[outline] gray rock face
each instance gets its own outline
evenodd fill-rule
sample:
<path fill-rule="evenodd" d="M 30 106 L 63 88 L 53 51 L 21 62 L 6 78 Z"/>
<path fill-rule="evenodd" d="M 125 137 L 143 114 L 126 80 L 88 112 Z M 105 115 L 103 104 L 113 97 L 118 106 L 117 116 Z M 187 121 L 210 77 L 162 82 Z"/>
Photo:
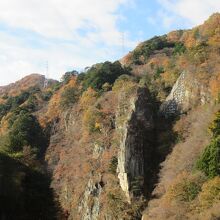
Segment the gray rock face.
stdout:
<path fill-rule="evenodd" d="M 174 115 L 177 115 L 185 112 L 196 105 L 200 104 L 204 104 L 210 101 L 210 93 L 204 88 L 207 88 L 206 84 L 202 85 L 197 79 L 190 74 L 184 71 L 180 76 L 174 85 L 171 92 L 164 103 L 161 105 L 160 110 L 161 114 L 166 116 L 167 117 Z"/>
<path fill-rule="evenodd" d="M 93 154 L 93 158 L 98 159 L 101 154 L 102 154 L 105 149 L 106 148 L 98 143 L 95 143 L 94 146 Z"/>
<path fill-rule="evenodd" d="M 150 95 L 147 89 L 139 88 L 135 97 L 130 98 L 126 104 L 121 103 L 117 115 L 116 124 L 116 128 L 120 136 L 120 148 L 118 156 L 118 165 L 117 170 L 120 183 L 122 189 L 125 193 L 129 202 L 130 202 L 133 196 L 139 196 L 142 194 L 143 190 L 145 171 L 145 167 L 146 163 L 145 158 L 145 153 L 151 155 L 152 151 L 152 145 L 149 140 L 152 138 L 154 127 L 153 112 L 151 103 L 150 99 Z"/>
<path fill-rule="evenodd" d="M 90 179 L 85 190 L 83 197 L 79 205 L 78 210 L 81 214 L 81 219 L 84 220 L 97 220 L 99 215 L 100 207 L 99 197 L 102 191 L 102 186 L 98 183 L 92 183 L 94 182 Z"/>
<path fill-rule="evenodd" d="M 161 113 L 167 116 L 169 116 L 177 114 L 179 111 L 180 113 L 183 106 L 182 106 L 184 102 L 188 102 L 189 95 L 187 90 L 186 87 L 185 77 L 186 73 L 184 71 L 180 76 L 177 81 L 174 85 L 171 92 L 164 103 L 162 104 L 160 109 Z"/>

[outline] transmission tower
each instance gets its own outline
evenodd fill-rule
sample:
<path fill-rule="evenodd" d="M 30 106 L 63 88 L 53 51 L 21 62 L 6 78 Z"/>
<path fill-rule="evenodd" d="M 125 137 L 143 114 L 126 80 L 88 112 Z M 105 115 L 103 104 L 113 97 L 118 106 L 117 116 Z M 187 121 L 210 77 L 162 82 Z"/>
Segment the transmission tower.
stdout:
<path fill-rule="evenodd" d="M 47 88 L 48 86 L 49 74 L 49 70 L 48 72 L 49 66 L 48 61 L 46 61 L 45 66 L 45 77 L 44 84 L 44 88 Z"/>
<path fill-rule="evenodd" d="M 122 54 L 124 57 L 125 51 L 125 34 L 123 31 L 121 34 L 122 48 Z"/>

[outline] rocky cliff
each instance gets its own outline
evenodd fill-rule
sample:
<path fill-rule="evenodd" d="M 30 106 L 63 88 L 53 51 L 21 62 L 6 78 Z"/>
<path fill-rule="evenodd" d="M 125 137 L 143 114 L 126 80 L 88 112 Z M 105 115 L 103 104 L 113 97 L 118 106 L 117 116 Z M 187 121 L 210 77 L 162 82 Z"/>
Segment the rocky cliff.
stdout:
<path fill-rule="evenodd" d="M 207 84 L 200 81 L 196 78 L 193 78 L 191 74 L 184 71 L 181 74 L 174 85 L 171 92 L 163 103 L 160 108 L 160 112 L 165 116 L 167 117 L 175 115 L 178 115 L 186 112 L 197 105 L 203 105 L 211 100 L 211 95 L 209 90 L 206 89 L 210 87 Z"/>
<path fill-rule="evenodd" d="M 143 42 L 118 62 L 107 62 L 96 64 L 83 73 L 69 72 L 65 74 L 60 82 L 52 81 L 44 88 L 44 76 L 33 74 L 14 84 L 0 88 L 0 182 L 5 191 L 0 190 L 0 210 L 4 219 L 12 219 L 11 213 L 16 213 L 17 219 L 36 219 L 100 220 L 123 220 L 206 219 L 216 219 L 220 218 L 219 163 L 219 132 L 220 68 L 220 34 L 219 30 L 220 16 L 217 12 L 203 24 L 190 30 L 177 31 Z M 13 200 L 15 205 L 9 206 Z M 9 169 L 10 173 L 5 172 Z"/>
<path fill-rule="evenodd" d="M 120 136 L 120 143 L 118 157 L 118 165 L 117 170 L 121 188 L 125 193 L 129 201 L 131 201 L 132 196 L 140 196 L 143 192 L 145 177 L 146 171 L 151 165 L 149 158 L 153 156 L 154 148 L 154 115 L 152 103 L 150 93 L 145 89 L 140 88 L 137 92 L 137 96 L 126 104 L 124 103 L 120 103 L 117 113 L 116 120 L 116 132 L 118 132 Z"/>
<path fill-rule="evenodd" d="M 147 88 L 140 87 L 134 82 L 127 81 L 127 86 L 117 88 L 112 92 L 105 93 L 105 97 L 95 98 L 96 101 L 92 104 L 92 108 L 98 105 L 102 112 L 111 107 L 111 117 L 107 116 L 106 121 L 99 122 L 100 130 L 91 133 L 83 134 L 82 121 L 84 120 L 82 116 L 87 113 L 86 109 L 79 113 L 82 110 L 78 104 L 62 116 L 63 118 L 58 125 L 60 132 L 59 145 L 54 143 L 54 139 L 58 134 L 56 131 L 51 137 L 50 145 L 47 151 L 48 162 L 54 174 L 53 187 L 56 188 L 61 200 L 61 204 L 68 210 L 70 219 L 78 219 L 93 220 L 102 218 L 109 219 L 114 219 L 116 214 L 123 219 L 122 211 L 127 212 L 126 210 L 134 204 L 134 201 L 144 195 L 144 187 L 148 187 L 149 181 L 149 171 L 152 167 L 150 159 L 155 152 L 154 145 L 155 138 L 154 121 L 154 116 L 152 98 Z M 60 166 L 64 169 L 71 170 L 67 173 L 59 173 Z M 89 167 L 84 168 L 81 157 L 87 162 Z M 76 141 L 76 132 L 82 132 L 81 137 Z M 115 101 L 114 106 L 107 102 L 110 99 Z M 57 162 L 54 162 L 55 154 L 59 156 Z M 125 83 L 123 79 L 118 81 L 118 84 Z M 133 215 L 136 219 L 138 214 L 133 213 Z M 106 128 L 101 123 L 107 123 Z M 79 197 L 75 200 L 76 195 L 76 191 Z M 71 160 L 65 160 L 70 156 Z M 67 183 L 63 184 L 64 178 Z M 104 134 L 108 136 L 103 139 Z M 72 202 L 74 206 L 69 206 Z M 61 183 L 59 179 L 63 179 Z M 60 138 L 64 139 L 61 142 Z M 122 206 L 119 210 L 119 205 Z M 106 122 L 109 120 L 110 124 Z M 62 129 L 62 125 L 65 125 Z"/>

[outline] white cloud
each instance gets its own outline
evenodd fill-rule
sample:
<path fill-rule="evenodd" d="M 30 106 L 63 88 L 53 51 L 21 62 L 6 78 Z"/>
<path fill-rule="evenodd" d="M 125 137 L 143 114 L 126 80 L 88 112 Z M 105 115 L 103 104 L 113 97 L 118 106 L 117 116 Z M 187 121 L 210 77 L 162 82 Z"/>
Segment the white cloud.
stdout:
<path fill-rule="evenodd" d="M 175 20 L 174 16 L 171 15 L 167 13 L 163 10 L 159 10 L 157 14 L 157 15 L 160 19 L 160 21 L 165 28 L 170 28 Z"/>
<path fill-rule="evenodd" d="M 84 41 L 79 41 L 78 44 L 66 43 L 48 44 L 46 48 L 32 48 L 26 47 L 21 44 L 20 40 L 15 37 L 12 37 L 7 34 L 0 32 L 0 48 L 1 52 L 0 59 L 0 85 L 5 85 L 9 83 L 19 79 L 24 76 L 31 73 L 38 73 L 45 74 L 45 64 L 48 59 L 49 67 L 50 77 L 53 78 L 59 79 L 60 77 L 65 71 L 73 69 L 82 69 L 95 63 L 103 61 L 112 57 L 116 57 L 117 54 L 112 50 L 108 49 L 108 47 L 96 48 L 96 45 L 92 45 L 84 44 Z"/>
<path fill-rule="evenodd" d="M 212 13 L 220 11 L 220 1 L 218 0 L 158 0 L 158 1 L 161 5 L 167 14 L 171 13 L 171 17 L 175 15 L 176 18 L 181 18 L 186 19 L 187 22 L 191 25 L 198 25 L 204 22 Z"/>
<path fill-rule="evenodd" d="M 5 1 L 0 1 L 0 20 L 14 27 L 19 28 L 24 28 L 28 30 L 31 30 L 40 34 L 47 37 L 51 37 L 72 38 L 78 28 L 86 28 L 90 27 L 98 31 L 104 31 L 108 30 L 113 33 L 117 34 L 116 23 L 118 16 L 114 13 L 120 5 L 126 3 L 128 0 L 110 0 L 106 1 L 100 0 L 47 0 L 43 1 L 35 0 L 9 0 Z"/>
<path fill-rule="evenodd" d="M 134 0 L 46 0 L 42 1 L 36 0 L 9 0 L 5 1 L 0 1 L 0 24 L 6 26 L 9 31 L 2 30 L 0 25 L 0 49 L 1 53 L 0 58 L 0 85 L 2 85 L 18 79 L 22 76 L 34 72 L 44 72 L 44 62 L 49 59 L 50 69 L 52 77 L 59 78 L 61 74 L 69 68 L 82 68 L 96 62 L 114 58 L 120 54 L 121 40 L 121 33 L 117 26 L 117 22 L 121 19 L 121 15 L 117 12 L 120 6 L 125 5 Z M 34 38 L 38 43 L 42 43 L 45 45 L 40 48 L 36 45 L 30 45 L 23 36 L 19 36 L 16 31 L 23 32 L 24 37 Z M 130 41 L 127 36 L 126 42 L 128 47 L 134 45 L 134 42 Z M 10 30 L 16 30 L 14 33 Z"/>

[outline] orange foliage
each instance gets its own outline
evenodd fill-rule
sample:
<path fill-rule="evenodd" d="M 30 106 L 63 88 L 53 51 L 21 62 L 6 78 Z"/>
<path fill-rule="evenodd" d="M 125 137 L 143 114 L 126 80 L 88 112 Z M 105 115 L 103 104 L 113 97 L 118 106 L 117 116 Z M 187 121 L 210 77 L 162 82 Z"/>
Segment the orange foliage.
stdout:
<path fill-rule="evenodd" d="M 196 43 L 197 43 L 195 38 L 194 35 L 194 31 L 188 31 L 184 33 L 183 36 L 184 45 L 188 48 L 190 48 L 196 45 Z"/>
<path fill-rule="evenodd" d="M 0 135 L 3 135 L 6 131 L 7 133 L 8 125 L 7 117 L 3 117 L 1 121 L 0 122 Z"/>
<path fill-rule="evenodd" d="M 215 46 L 219 47 L 220 39 L 220 28 L 218 28 L 220 27 L 216 28 L 214 36 L 210 37 L 208 41 L 208 42 L 211 46 Z"/>
<path fill-rule="evenodd" d="M 220 72 L 217 76 L 210 81 L 210 85 L 211 93 L 214 98 L 218 98 L 218 96 L 220 92 Z"/>
<path fill-rule="evenodd" d="M 0 87 L 0 95 L 5 94 L 7 94 L 9 96 L 15 96 L 19 94 L 23 91 L 25 91 L 32 87 L 37 86 L 42 86 L 44 81 L 44 76 L 37 74 L 32 74 L 28 76 L 27 76 L 20 80 L 15 83 L 10 84 L 7 86 Z"/>
<path fill-rule="evenodd" d="M 182 33 L 180 32 L 182 31 L 173 31 L 169 33 L 168 33 L 167 37 L 168 41 L 172 41 L 173 42 L 174 41 L 175 42 L 179 41 Z"/>
<path fill-rule="evenodd" d="M 72 79 L 65 85 L 54 94 L 50 100 L 48 105 L 47 108 L 47 112 L 39 119 L 41 126 L 45 127 L 47 123 L 51 122 L 51 121 L 59 116 L 61 112 L 60 106 L 61 96 L 63 92 L 66 88 L 75 87 L 77 86 L 76 81 L 76 77 L 72 77 Z"/>
<path fill-rule="evenodd" d="M 150 59 L 148 63 L 149 66 L 155 66 L 153 67 L 162 66 L 165 68 L 169 66 L 170 61 L 169 57 L 168 57 L 164 54 L 157 54 L 157 55 Z"/>
<path fill-rule="evenodd" d="M 178 77 L 177 73 L 170 71 L 172 72 L 167 71 L 161 74 L 162 79 L 165 83 L 165 86 L 173 86 L 173 85 L 176 81 Z"/>

